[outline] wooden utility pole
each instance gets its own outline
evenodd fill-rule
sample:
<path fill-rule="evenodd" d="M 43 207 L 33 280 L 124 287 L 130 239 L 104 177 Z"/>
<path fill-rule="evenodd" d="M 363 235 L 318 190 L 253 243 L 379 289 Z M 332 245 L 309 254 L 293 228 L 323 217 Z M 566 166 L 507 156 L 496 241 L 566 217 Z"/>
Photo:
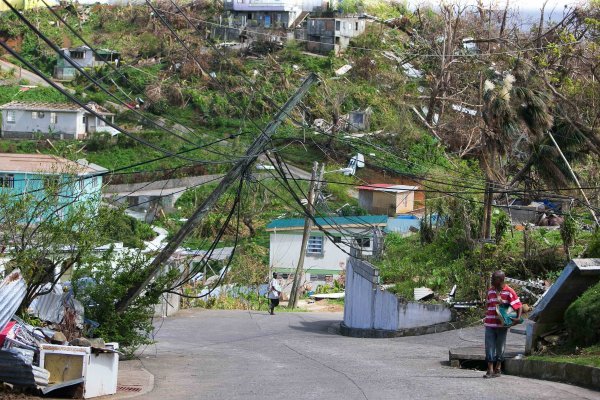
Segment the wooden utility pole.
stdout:
<path fill-rule="evenodd" d="M 265 129 L 254 141 L 245 153 L 221 180 L 218 185 L 196 210 L 193 214 L 149 265 L 147 276 L 138 284 L 129 289 L 125 296 L 118 302 L 115 308 L 118 313 L 122 313 L 144 290 L 152 280 L 156 277 L 164 263 L 167 262 L 186 237 L 201 223 L 203 219 L 212 209 L 220 198 L 236 180 L 240 178 L 264 151 L 272 136 L 280 125 L 318 79 L 317 74 L 311 73 L 304 81 L 293 96 L 288 100 Z"/>
<path fill-rule="evenodd" d="M 308 242 L 308 241 L 312 227 L 312 220 L 309 215 L 314 215 L 314 208 L 315 198 L 320 188 L 320 186 L 324 173 L 324 165 L 321 166 L 321 169 L 317 177 L 318 163 L 314 161 L 308 193 L 308 203 L 306 208 L 308 213 L 305 217 L 303 235 L 299 259 L 297 265 L 294 277 L 290 298 L 288 303 L 288 307 L 294 308 L 297 306 L 298 296 L 300 289 L 301 277 L 303 276 L 304 264 Z"/>
<path fill-rule="evenodd" d="M 597 226 L 600 226 L 600 224 L 592 206 L 584 191 L 583 190 L 577 177 L 563 153 L 551 132 L 547 131 L 548 134 L 554 145 L 557 149 L 562 159 L 565 163 L 578 188 L 584 199 Z"/>

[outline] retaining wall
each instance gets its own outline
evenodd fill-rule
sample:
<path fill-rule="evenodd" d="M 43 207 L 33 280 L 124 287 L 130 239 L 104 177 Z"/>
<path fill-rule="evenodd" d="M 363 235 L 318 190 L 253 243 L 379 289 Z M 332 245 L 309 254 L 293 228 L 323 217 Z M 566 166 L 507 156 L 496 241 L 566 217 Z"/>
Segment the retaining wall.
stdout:
<path fill-rule="evenodd" d="M 450 322 L 454 320 L 454 314 L 446 305 L 401 301 L 396 295 L 381 288 L 379 284 L 379 270 L 369 263 L 351 256 L 347 265 L 345 297 L 344 320 L 341 326 L 341 333 L 348 336 L 361 337 L 386 337 L 416 335 L 437 332 L 452 329 L 452 325 Z"/>

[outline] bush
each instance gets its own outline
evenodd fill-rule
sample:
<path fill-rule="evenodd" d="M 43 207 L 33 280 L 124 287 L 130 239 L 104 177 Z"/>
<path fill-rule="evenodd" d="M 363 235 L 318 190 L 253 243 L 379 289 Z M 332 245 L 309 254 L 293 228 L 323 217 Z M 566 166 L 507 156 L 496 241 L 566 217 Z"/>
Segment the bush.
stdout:
<path fill-rule="evenodd" d="M 600 341 L 600 282 L 586 291 L 583 295 L 569 306 L 565 313 L 565 321 L 570 337 L 574 344 L 584 346 L 595 344 Z"/>
<path fill-rule="evenodd" d="M 141 280 L 147 273 L 148 257 L 141 253 L 117 256 L 108 251 L 102 257 L 74 271 L 72 283 L 75 295 L 84 305 L 86 318 L 98 322 L 100 326 L 92 333 L 96 337 L 100 337 L 108 341 L 114 341 L 119 343 L 122 351 L 130 358 L 139 346 L 152 343 L 150 336 L 153 329 L 152 320 L 154 305 L 158 304 L 160 296 L 160 290 L 153 290 L 153 287 L 164 287 L 166 281 L 173 276 L 160 276 L 150 288 L 135 300 L 121 315 L 115 311 L 115 303 L 125 296 L 130 287 Z"/>

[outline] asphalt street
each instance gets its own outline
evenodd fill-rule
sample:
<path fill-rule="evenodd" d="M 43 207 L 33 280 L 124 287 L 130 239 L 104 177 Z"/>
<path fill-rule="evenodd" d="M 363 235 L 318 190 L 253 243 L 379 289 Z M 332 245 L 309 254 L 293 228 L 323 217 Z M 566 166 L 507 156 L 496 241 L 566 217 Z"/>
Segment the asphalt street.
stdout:
<path fill-rule="evenodd" d="M 449 347 L 470 346 L 483 341 L 482 328 L 472 328 L 424 336 L 389 339 L 359 339 L 340 336 L 334 330 L 343 317 L 341 313 L 280 313 L 270 317 L 264 312 L 185 310 L 177 315 L 158 322 L 157 343 L 144 349 L 140 356 L 143 366 L 155 376 L 153 392 L 143 395 L 144 399 L 327 399 L 445 399 L 486 399 L 600 399 L 600 393 L 565 384 L 507 376 L 484 381 L 481 371 L 452 368 L 447 365 Z"/>

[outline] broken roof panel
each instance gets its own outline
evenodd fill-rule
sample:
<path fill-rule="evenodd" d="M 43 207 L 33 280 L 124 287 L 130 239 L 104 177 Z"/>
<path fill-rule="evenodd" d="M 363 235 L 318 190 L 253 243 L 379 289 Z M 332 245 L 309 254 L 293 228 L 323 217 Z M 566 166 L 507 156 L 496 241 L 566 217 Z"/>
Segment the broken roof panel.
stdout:
<path fill-rule="evenodd" d="M 600 280 L 600 259 L 572 259 L 565 268 L 557 280 L 544 296 L 529 317 L 530 319 L 540 323 L 562 323 L 566 309 L 580 296 L 589 288 Z"/>
<path fill-rule="evenodd" d="M 21 304 L 26 294 L 26 285 L 20 271 L 18 269 L 11 272 L 0 284 L 0 332 L 13 317 L 18 308 Z"/>

